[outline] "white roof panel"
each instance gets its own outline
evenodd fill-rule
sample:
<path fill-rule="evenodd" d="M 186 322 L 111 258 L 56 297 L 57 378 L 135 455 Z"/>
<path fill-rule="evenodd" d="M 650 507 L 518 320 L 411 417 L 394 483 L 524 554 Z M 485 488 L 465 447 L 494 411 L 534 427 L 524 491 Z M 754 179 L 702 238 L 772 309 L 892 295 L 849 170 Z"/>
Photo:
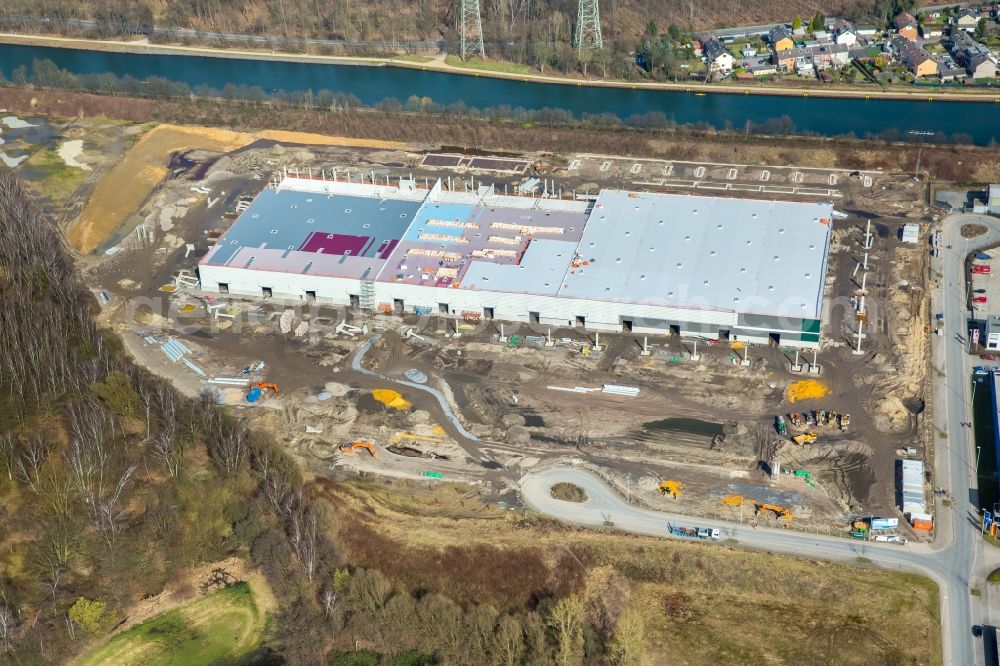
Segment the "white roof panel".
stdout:
<path fill-rule="evenodd" d="M 563 297 L 619 301 L 809 319 L 820 319 L 825 275 L 831 232 L 832 204 L 752 200 L 604 190 L 599 196 L 578 247 L 578 261 L 586 264 L 567 273 L 558 295 Z"/>

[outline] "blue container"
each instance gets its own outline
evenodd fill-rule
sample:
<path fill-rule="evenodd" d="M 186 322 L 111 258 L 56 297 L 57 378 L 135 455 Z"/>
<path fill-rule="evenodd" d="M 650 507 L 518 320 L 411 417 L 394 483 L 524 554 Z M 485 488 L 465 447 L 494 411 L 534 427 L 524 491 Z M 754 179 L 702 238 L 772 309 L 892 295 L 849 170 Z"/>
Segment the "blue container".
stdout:
<path fill-rule="evenodd" d="M 246 396 L 246 401 L 249 403 L 253 403 L 257 401 L 261 396 L 262 392 L 260 388 L 255 387 L 250 390 Z"/>

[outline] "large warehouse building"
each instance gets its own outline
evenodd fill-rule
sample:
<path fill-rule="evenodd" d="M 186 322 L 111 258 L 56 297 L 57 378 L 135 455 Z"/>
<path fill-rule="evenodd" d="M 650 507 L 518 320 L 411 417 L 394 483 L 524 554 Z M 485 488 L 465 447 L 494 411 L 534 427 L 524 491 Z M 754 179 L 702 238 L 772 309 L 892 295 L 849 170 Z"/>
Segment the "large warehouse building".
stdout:
<path fill-rule="evenodd" d="M 499 195 L 489 186 L 472 193 L 442 191 L 441 185 L 419 190 L 411 180 L 387 186 L 288 177 L 265 188 L 199 263 L 203 290 L 348 305 L 376 311 L 504 320 L 556 327 L 575 326 L 590 330 L 689 335 L 806 347 L 819 346 L 824 285 L 831 234 L 832 204 L 752 200 L 603 190 L 594 201 L 570 201 Z"/>

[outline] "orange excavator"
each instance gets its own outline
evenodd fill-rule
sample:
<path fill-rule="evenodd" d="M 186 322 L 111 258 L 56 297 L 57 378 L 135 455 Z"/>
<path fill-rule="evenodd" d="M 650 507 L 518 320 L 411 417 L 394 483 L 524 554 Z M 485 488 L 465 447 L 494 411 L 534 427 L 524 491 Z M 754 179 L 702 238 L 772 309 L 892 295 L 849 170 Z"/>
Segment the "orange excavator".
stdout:
<path fill-rule="evenodd" d="M 279 396 L 279 389 L 277 383 L 272 383 L 260 382 L 255 385 L 258 389 L 264 390 L 268 389 L 272 390 L 275 396 Z"/>
<path fill-rule="evenodd" d="M 776 517 L 786 520 L 791 520 L 794 518 L 794 514 L 787 508 L 776 505 L 764 503 L 755 503 L 756 511 L 756 515 L 760 515 L 761 512 L 765 511 L 769 511 L 774 513 Z"/>
<path fill-rule="evenodd" d="M 353 454 L 355 453 L 357 449 L 367 449 L 374 459 L 379 459 L 376 451 L 374 445 L 369 442 L 362 440 L 358 440 L 350 443 L 341 444 L 339 448 L 342 453 Z"/>

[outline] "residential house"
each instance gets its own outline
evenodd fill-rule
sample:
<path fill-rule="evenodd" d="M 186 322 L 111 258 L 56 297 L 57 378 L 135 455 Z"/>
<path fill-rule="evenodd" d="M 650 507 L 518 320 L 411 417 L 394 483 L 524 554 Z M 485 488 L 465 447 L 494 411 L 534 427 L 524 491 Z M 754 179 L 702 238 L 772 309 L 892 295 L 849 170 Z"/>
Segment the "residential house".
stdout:
<path fill-rule="evenodd" d="M 977 53 L 968 59 L 966 63 L 966 69 L 971 79 L 992 79 L 996 78 L 998 69 L 996 58 L 988 53 Z"/>
<path fill-rule="evenodd" d="M 753 74 L 754 77 L 773 75 L 777 73 L 777 69 L 775 65 L 764 61 L 760 61 L 755 64 L 753 64 L 748 67 L 748 71 Z"/>
<path fill-rule="evenodd" d="M 890 43 L 891 52 L 906 66 L 909 71 L 917 77 L 937 75 L 938 71 L 937 63 L 930 54 L 922 47 L 901 35 L 894 36 Z"/>
<path fill-rule="evenodd" d="M 723 43 L 715 37 L 706 37 L 701 40 L 703 54 L 705 59 L 711 70 L 729 74 L 732 70 L 735 58 L 728 51 Z"/>
<path fill-rule="evenodd" d="M 742 57 L 749 58 L 756 57 L 757 53 L 757 49 L 747 43 L 742 47 L 741 52 Z"/>
<path fill-rule="evenodd" d="M 829 43 L 832 39 L 832 34 L 824 30 L 813 31 L 813 39 L 821 43 Z"/>
<path fill-rule="evenodd" d="M 835 44 L 826 44 L 814 49 L 809 50 L 814 65 L 817 70 L 842 67 L 848 64 L 850 60 L 850 49 L 847 45 Z"/>
<path fill-rule="evenodd" d="M 859 25 L 855 27 L 855 32 L 857 36 L 865 39 L 870 40 L 878 36 L 879 30 L 875 25 Z"/>
<path fill-rule="evenodd" d="M 964 66 L 970 77 L 974 79 L 995 78 L 997 71 L 997 60 L 988 47 L 974 40 L 970 34 L 963 30 L 957 28 L 952 31 L 951 37 L 951 52 L 956 61 Z"/>
<path fill-rule="evenodd" d="M 844 19 L 838 19 L 832 26 L 833 39 L 836 44 L 845 45 L 851 47 L 856 46 L 858 37 L 857 33 L 853 25 L 848 21 Z"/>
<path fill-rule="evenodd" d="M 936 23 L 925 23 L 921 27 L 921 31 L 922 37 L 926 40 L 938 40 L 944 35 L 943 25 Z"/>
<path fill-rule="evenodd" d="M 898 35 L 908 40 L 913 41 L 917 39 L 918 35 L 918 24 L 914 16 L 906 12 L 902 12 L 894 18 L 894 24 Z"/>
<path fill-rule="evenodd" d="M 787 50 L 795 47 L 791 32 L 785 25 L 779 25 L 771 29 L 768 33 L 768 41 L 773 51 L 776 52 Z"/>
<path fill-rule="evenodd" d="M 978 12 L 968 8 L 962 8 L 953 22 L 958 28 L 967 32 L 974 32 L 978 24 L 979 18 L 980 18 Z"/>
<path fill-rule="evenodd" d="M 795 63 L 797 59 L 807 57 L 809 53 L 807 49 L 800 47 L 793 47 L 793 48 L 777 51 L 774 55 L 774 64 L 778 69 L 789 72 L 794 71 L 795 67 Z"/>
<path fill-rule="evenodd" d="M 808 56 L 802 56 L 795 59 L 794 66 L 794 70 L 798 76 L 816 76 L 816 69 L 813 63 Z"/>

